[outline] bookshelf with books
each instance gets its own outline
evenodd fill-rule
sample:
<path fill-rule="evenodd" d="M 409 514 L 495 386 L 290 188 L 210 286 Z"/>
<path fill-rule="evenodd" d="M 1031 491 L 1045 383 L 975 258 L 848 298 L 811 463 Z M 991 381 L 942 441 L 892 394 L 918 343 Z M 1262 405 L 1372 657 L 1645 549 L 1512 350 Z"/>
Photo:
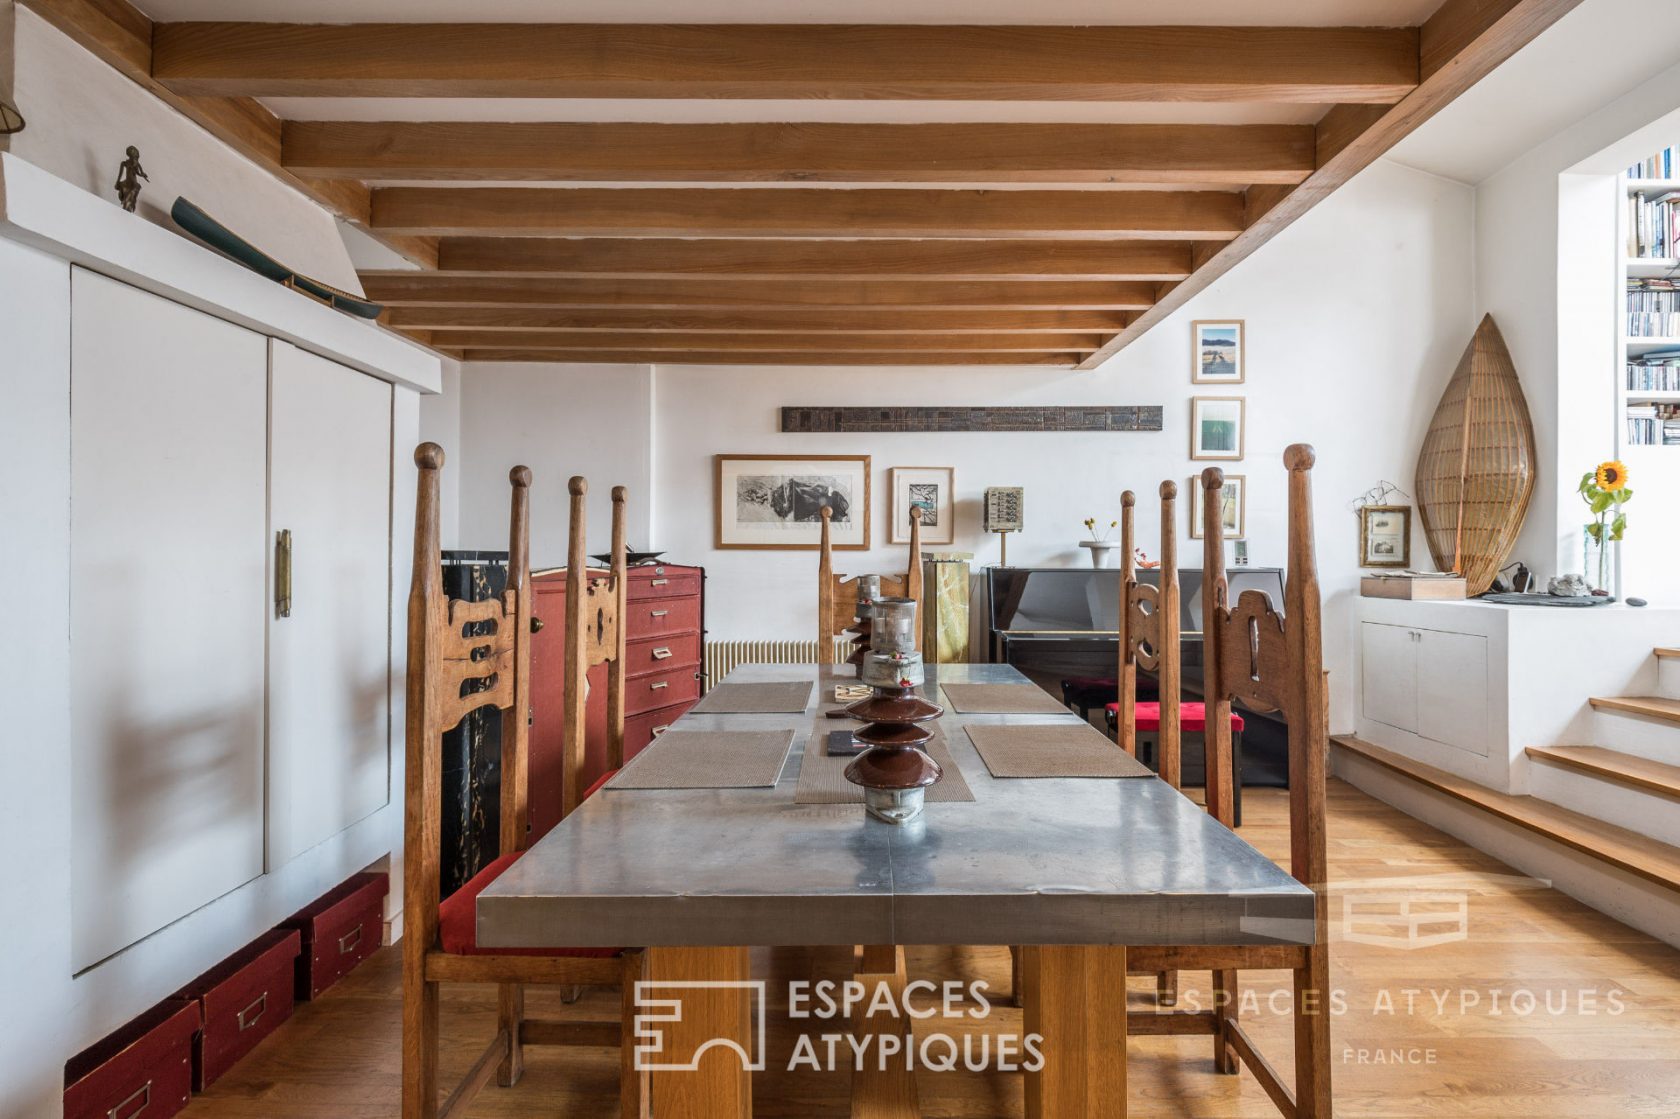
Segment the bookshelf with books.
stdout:
<path fill-rule="evenodd" d="M 1624 246 L 1620 279 L 1625 293 L 1625 311 L 1617 356 L 1624 373 L 1618 382 L 1619 412 L 1623 417 L 1619 441 L 1623 448 L 1680 448 L 1680 144 L 1656 153 L 1625 171 L 1624 204 L 1621 222 Z"/>

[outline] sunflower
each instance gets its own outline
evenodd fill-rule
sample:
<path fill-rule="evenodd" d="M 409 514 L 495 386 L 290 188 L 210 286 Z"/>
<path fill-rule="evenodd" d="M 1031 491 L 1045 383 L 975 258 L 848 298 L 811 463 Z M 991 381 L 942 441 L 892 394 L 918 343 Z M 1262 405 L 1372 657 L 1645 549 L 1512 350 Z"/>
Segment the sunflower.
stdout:
<path fill-rule="evenodd" d="M 1628 472 L 1626 467 L 1621 461 L 1611 460 L 1602 463 L 1597 467 L 1595 480 L 1599 488 L 1606 491 L 1612 492 L 1625 488 L 1627 484 Z"/>

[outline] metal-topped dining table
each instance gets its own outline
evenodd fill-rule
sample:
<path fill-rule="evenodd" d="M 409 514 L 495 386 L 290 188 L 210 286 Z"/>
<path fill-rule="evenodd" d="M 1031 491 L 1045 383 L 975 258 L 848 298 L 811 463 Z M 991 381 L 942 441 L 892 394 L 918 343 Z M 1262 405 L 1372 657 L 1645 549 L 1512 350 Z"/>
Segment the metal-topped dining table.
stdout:
<path fill-rule="evenodd" d="M 1309 944 L 1315 936 L 1315 894 L 1159 778 L 994 778 L 963 730 L 969 726 L 1081 722 L 1071 714 L 947 714 L 940 720 L 952 757 L 973 792 L 973 802 L 930 801 L 920 818 L 902 827 L 867 817 L 862 804 L 797 804 L 794 793 L 804 756 L 822 750 L 823 731 L 852 724 L 826 718 L 837 683 L 856 683 L 848 666 L 742 665 L 727 682 L 814 681 L 811 701 L 800 714 L 686 714 L 671 730 L 793 731 L 792 749 L 775 787 L 706 789 L 607 789 L 590 798 L 481 894 L 477 904 L 478 944 L 488 947 L 645 946 L 649 989 L 685 1005 L 649 1044 L 662 1047 L 652 1078 L 655 1116 L 749 1116 L 752 1088 L 741 1057 L 714 1043 L 729 1039 L 750 1050 L 748 1003 L 717 994 L 747 981 L 748 946 L 997 944 L 1026 946 L 1025 1030 L 1041 1036 L 1042 1065 L 1025 1068 L 1028 1116 L 1123 1116 L 1126 946 Z M 943 704 L 943 684 L 1029 682 L 1008 665 L 929 665 L 927 697 Z M 694 1068 L 672 1057 L 687 1052 Z"/>

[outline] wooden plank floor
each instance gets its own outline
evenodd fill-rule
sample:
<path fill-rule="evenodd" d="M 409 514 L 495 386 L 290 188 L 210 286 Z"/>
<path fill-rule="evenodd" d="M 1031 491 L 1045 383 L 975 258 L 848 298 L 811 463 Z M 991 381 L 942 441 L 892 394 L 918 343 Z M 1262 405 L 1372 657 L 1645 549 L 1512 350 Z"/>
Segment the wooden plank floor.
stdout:
<path fill-rule="evenodd" d="M 1345 992 L 1345 1008 L 1333 1025 L 1336 1114 L 1341 1117 L 1463 1116 L 1588 1119 L 1676 1115 L 1680 1098 L 1680 952 L 1631 930 L 1339 782 L 1331 782 L 1332 986 Z M 301 1006 L 295 1018 L 185 1112 L 189 1119 L 357 1119 L 395 1116 L 399 1091 L 399 955 L 384 949 L 324 999 Z M 1131 1039 L 1130 1115 L 1238 1119 L 1276 1115 L 1254 1079 L 1213 1074 L 1207 1037 Z M 474 1117 L 616 1116 L 616 1055 L 607 1050 L 528 1050 L 526 1077 L 515 1089 L 487 1088 L 470 1113 Z M 923 1115 L 943 1119 L 998 1119 L 1022 1115 L 1019 1075 L 957 1071 L 919 1076 Z M 847 1115 L 847 1073 L 769 1072 L 758 1077 L 754 1113 L 765 1119 L 819 1119 Z M 786 1069 L 795 1027 L 776 1013 L 774 992 L 789 979 L 844 978 L 850 971 L 849 949 L 756 951 L 754 972 L 772 979 L 769 1067 Z M 445 1077 L 459 1076 L 493 1029 L 494 992 L 458 986 L 444 1003 Z M 1249 973 L 1244 1020 L 1280 1069 L 1291 1066 L 1286 973 Z M 1341 920 L 1350 897 L 1360 912 L 1383 914 L 1399 897 L 1427 915 L 1452 914 L 1464 900 L 1469 925 L 1460 939 L 1449 920 L 1445 942 L 1410 947 L 1403 930 L 1388 944 L 1381 916 L 1346 933 Z M 985 979 L 1000 997 L 1008 993 L 1008 957 L 1002 949 L 915 949 L 908 953 L 911 977 Z M 1246 792 L 1244 835 L 1276 858 L 1288 849 L 1281 790 Z M 615 1002 L 597 992 L 566 1008 L 548 991 L 529 995 L 533 1013 L 598 1017 L 613 1014 Z M 944 1032 L 1019 1032 L 1020 1012 L 999 1004 L 987 1017 Z M 1207 976 L 1184 974 L 1184 998 L 1206 998 Z M 1134 1009 L 1146 1006 L 1149 983 L 1136 978 L 1130 991 Z M 840 1027 L 803 1021 L 811 1034 Z"/>

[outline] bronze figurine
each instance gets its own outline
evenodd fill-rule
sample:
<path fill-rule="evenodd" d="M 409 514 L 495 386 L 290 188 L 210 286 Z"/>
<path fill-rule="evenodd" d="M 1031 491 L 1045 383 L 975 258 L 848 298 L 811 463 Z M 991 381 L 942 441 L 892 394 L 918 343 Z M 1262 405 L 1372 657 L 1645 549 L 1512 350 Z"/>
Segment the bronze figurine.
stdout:
<path fill-rule="evenodd" d="M 142 188 L 141 180 L 149 181 L 149 177 L 141 166 L 137 147 L 131 145 L 126 150 L 126 158 L 120 166 L 115 186 L 119 202 L 124 210 L 131 213 L 135 211 Z"/>

